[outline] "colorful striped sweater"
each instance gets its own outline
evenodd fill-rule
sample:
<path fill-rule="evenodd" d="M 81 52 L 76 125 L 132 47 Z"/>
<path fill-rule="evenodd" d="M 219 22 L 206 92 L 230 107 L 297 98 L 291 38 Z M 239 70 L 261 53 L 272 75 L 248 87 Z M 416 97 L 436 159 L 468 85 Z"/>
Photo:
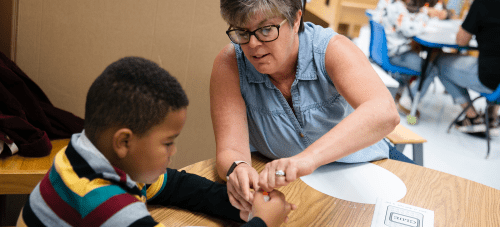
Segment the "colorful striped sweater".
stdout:
<path fill-rule="evenodd" d="M 199 176 L 181 171 L 170 169 L 154 183 L 150 185 L 135 182 L 123 171 L 111 165 L 107 159 L 99 152 L 83 133 L 73 134 L 71 141 L 66 149 L 61 150 L 55 157 L 54 163 L 49 171 L 32 192 L 19 217 L 18 226 L 164 226 L 155 221 L 147 210 L 146 203 L 151 204 L 170 205 L 237 221 L 243 222 L 239 217 L 239 210 L 231 206 L 227 194 L 226 186 Z M 264 222 L 259 218 L 254 218 L 244 226 L 265 226 Z"/>

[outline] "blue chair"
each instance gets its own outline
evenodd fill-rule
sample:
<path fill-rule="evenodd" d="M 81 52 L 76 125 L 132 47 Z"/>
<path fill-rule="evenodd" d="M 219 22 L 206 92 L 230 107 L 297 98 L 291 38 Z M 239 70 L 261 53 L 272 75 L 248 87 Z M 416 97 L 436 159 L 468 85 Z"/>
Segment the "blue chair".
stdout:
<path fill-rule="evenodd" d="M 390 74 L 396 73 L 414 76 L 419 76 L 420 74 L 419 72 L 403 67 L 392 65 L 390 62 L 388 54 L 387 43 L 384 27 L 380 24 L 370 19 L 370 24 L 371 32 L 369 52 L 370 52 L 370 59 L 377 64 L 384 70 Z"/>
<path fill-rule="evenodd" d="M 455 119 L 449 126 L 447 132 L 449 133 L 452 126 L 456 124 L 457 123 L 459 118 L 464 114 L 468 108 L 472 107 L 474 102 L 480 98 L 484 97 L 485 99 L 486 97 L 487 104 L 485 113 L 486 127 L 487 147 L 487 151 L 486 160 L 489 156 L 490 152 L 490 140 L 489 127 L 489 123 L 488 108 L 492 105 L 499 105 L 500 103 L 500 84 L 493 93 L 489 94 L 485 93 L 480 93 L 480 96 L 471 101 L 468 105 Z"/>
<path fill-rule="evenodd" d="M 373 15 L 375 11 L 376 10 L 370 9 L 366 9 L 365 11 L 365 15 L 367 16 L 369 20 L 371 20 Z"/>

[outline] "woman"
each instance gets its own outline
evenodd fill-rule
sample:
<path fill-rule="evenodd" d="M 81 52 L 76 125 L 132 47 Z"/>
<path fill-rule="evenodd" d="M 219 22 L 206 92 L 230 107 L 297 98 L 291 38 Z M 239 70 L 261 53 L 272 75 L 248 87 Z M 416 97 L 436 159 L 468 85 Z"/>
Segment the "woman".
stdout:
<path fill-rule="evenodd" d="M 394 129 L 400 120 L 391 95 L 360 50 L 344 36 L 337 35 L 333 30 L 302 22 L 301 0 L 221 0 L 221 15 L 230 26 L 227 33 L 232 42 L 223 48 L 214 61 L 210 88 L 212 120 L 216 139 L 216 166 L 220 177 L 227 178 L 228 192 L 231 203 L 239 209 L 251 209 L 252 194 L 250 188 L 270 191 L 274 188 L 286 185 L 299 177 L 310 174 L 319 166 L 336 161 L 347 162 L 363 162 L 388 158 L 390 146 L 383 138 Z M 250 151 L 257 151 L 274 160 L 266 165 L 260 175 L 252 168 Z"/>

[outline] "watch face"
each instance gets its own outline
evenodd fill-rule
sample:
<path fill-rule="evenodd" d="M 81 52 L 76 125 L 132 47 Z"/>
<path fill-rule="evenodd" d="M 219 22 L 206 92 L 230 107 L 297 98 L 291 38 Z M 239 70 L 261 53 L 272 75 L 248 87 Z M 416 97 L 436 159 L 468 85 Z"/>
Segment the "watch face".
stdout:
<path fill-rule="evenodd" d="M 233 162 L 233 163 L 229 169 L 227 173 L 226 177 L 229 178 L 229 176 L 234 170 L 237 165 L 238 165 L 237 162 Z"/>

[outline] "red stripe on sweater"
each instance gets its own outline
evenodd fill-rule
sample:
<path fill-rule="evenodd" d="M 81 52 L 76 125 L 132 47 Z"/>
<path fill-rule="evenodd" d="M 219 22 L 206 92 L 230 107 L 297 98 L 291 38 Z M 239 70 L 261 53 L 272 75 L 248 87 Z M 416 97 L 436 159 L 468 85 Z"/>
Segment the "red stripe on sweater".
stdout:
<path fill-rule="evenodd" d="M 101 225 L 116 213 L 127 206 L 135 202 L 139 202 L 139 200 L 133 196 L 129 194 L 122 194 L 111 197 L 92 211 L 82 220 L 81 226 L 99 226 Z"/>
<path fill-rule="evenodd" d="M 113 166 L 113 167 L 118 175 L 120 176 L 120 182 L 126 183 L 127 179 L 126 173 L 120 169 L 117 168 Z"/>
<path fill-rule="evenodd" d="M 64 201 L 55 190 L 49 178 L 49 174 L 51 173 L 52 169 L 51 168 L 47 174 L 44 177 L 40 184 L 40 193 L 42 197 L 52 211 L 60 218 L 65 221 L 69 224 L 73 226 L 78 226 L 81 220 L 81 216 L 77 210 L 76 210 Z"/>

